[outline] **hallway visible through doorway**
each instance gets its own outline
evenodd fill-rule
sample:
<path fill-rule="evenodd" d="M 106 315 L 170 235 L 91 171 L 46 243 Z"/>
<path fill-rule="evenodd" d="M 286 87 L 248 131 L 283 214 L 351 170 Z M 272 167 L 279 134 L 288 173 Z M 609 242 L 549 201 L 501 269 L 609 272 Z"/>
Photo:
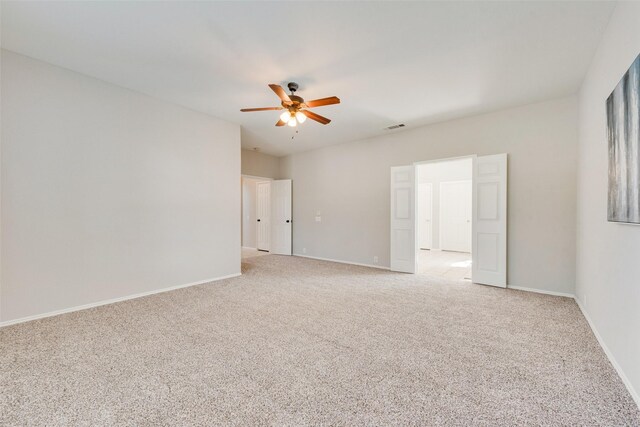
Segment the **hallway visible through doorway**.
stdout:
<path fill-rule="evenodd" d="M 421 249 L 418 254 L 418 273 L 421 274 L 435 275 L 454 280 L 471 280 L 471 268 L 472 264 L 471 253 L 444 251 L 425 250 Z"/>
<path fill-rule="evenodd" d="M 419 273 L 437 275 L 457 280 L 471 279 L 472 223 L 472 192 L 473 162 L 472 158 L 461 158 L 459 159 L 447 160 L 424 163 L 416 166 L 417 199 L 417 261 Z"/>

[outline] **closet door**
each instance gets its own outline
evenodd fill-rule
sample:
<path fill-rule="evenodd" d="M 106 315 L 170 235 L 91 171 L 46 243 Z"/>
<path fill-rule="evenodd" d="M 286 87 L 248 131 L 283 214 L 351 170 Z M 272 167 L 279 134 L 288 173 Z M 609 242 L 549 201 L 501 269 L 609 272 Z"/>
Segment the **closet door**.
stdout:
<path fill-rule="evenodd" d="M 452 181 L 440 183 L 440 233 L 440 249 L 445 250 L 470 253 L 472 248 L 472 180 L 466 181 Z"/>
<path fill-rule="evenodd" d="M 433 245 L 433 185 L 430 183 L 419 184 L 418 214 L 419 220 L 418 228 L 419 234 L 419 245 L 420 249 L 432 249 Z"/>
<path fill-rule="evenodd" d="M 291 180 L 275 180 L 271 182 L 271 253 L 283 255 L 292 255 L 292 184 Z"/>
<path fill-rule="evenodd" d="M 271 183 L 268 181 L 264 182 L 258 182 L 256 185 L 256 206 L 257 250 L 270 251 L 270 222 L 271 210 L 270 206 L 271 202 L 270 189 Z"/>

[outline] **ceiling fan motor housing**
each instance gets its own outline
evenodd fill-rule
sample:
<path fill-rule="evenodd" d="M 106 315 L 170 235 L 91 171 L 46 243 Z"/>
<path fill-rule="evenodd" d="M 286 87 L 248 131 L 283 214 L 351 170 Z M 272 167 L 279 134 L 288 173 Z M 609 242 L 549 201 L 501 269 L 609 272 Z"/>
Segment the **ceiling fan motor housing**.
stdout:
<path fill-rule="evenodd" d="M 299 110 L 300 106 L 304 103 L 304 99 L 301 97 L 294 94 L 298 89 L 299 85 L 294 82 L 288 82 L 288 88 L 292 94 L 289 97 L 292 103 L 288 103 L 284 101 L 282 103 L 282 107 L 289 109 L 293 113 Z"/>
<path fill-rule="evenodd" d="M 288 85 L 288 89 L 293 93 L 297 91 L 299 87 L 299 85 L 297 83 L 293 82 L 289 82 Z"/>
<path fill-rule="evenodd" d="M 298 105 L 304 103 L 304 99 L 303 98 L 296 95 L 290 95 L 289 97 L 294 105 Z"/>

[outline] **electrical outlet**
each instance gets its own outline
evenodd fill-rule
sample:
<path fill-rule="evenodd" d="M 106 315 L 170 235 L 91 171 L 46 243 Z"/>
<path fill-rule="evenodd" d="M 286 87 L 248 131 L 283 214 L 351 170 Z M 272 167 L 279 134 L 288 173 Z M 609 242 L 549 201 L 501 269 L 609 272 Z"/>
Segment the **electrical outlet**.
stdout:
<path fill-rule="evenodd" d="M 374 256 L 373 259 L 374 264 L 378 264 L 379 260 L 378 256 Z"/>
<path fill-rule="evenodd" d="M 302 253 L 305 254 L 306 254 L 306 248 L 302 248 Z"/>

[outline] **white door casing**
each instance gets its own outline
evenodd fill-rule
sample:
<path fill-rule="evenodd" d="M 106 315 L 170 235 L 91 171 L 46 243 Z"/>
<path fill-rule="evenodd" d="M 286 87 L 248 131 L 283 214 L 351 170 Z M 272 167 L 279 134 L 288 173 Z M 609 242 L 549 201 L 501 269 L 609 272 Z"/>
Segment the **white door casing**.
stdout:
<path fill-rule="evenodd" d="M 463 252 L 471 252 L 472 246 L 472 180 L 464 180 L 462 181 L 448 181 L 440 183 L 439 194 L 439 223 L 440 249 L 445 250 Z"/>
<path fill-rule="evenodd" d="M 273 180 L 271 183 L 271 254 L 292 255 L 292 180 Z"/>
<path fill-rule="evenodd" d="M 415 227 L 416 223 L 415 188 L 415 167 L 411 166 L 405 166 L 391 167 L 390 198 L 390 270 L 401 272 L 416 273 L 416 260 Z"/>
<path fill-rule="evenodd" d="M 488 156 L 480 156 L 475 159 L 473 171 L 473 192 L 472 241 L 472 279 L 474 283 L 503 287 L 507 287 L 507 153 Z"/>
<path fill-rule="evenodd" d="M 418 225 L 419 241 L 419 249 L 432 249 L 433 245 L 433 187 L 432 183 L 419 183 L 418 216 L 419 221 Z"/>
<path fill-rule="evenodd" d="M 270 227 L 271 207 L 270 182 L 258 182 L 256 185 L 256 246 L 258 250 L 270 251 Z"/>

